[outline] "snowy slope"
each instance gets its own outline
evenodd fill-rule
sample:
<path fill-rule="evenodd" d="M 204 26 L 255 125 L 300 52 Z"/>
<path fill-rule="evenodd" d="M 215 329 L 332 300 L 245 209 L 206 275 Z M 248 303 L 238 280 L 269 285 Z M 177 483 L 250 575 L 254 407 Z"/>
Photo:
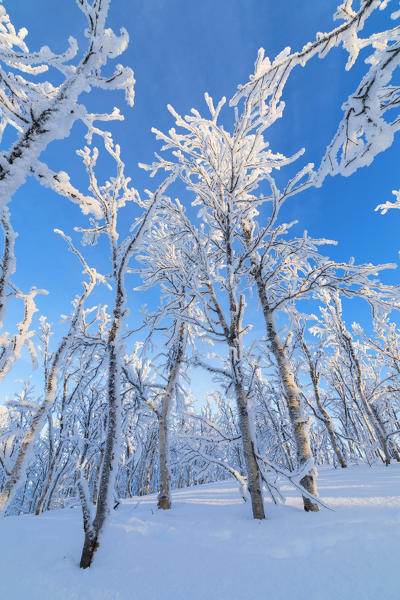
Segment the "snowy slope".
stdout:
<path fill-rule="evenodd" d="M 359 467 L 341 471 L 322 470 L 319 481 L 320 495 L 336 512 L 324 510 L 317 514 L 303 512 L 296 492 L 288 487 L 284 489 L 288 499 L 285 506 L 266 505 L 268 519 L 262 523 L 250 519 L 250 507 L 242 503 L 235 485 L 229 482 L 175 491 L 173 511 L 157 512 L 154 496 L 126 503 L 115 512 L 90 570 L 82 571 L 78 568 L 82 539 L 80 512 L 74 509 L 54 511 L 41 516 L 8 517 L 0 523 L 0 598 L 10 600 L 136 600 L 288 600 L 292 598 L 299 600 L 400 600 L 399 564 L 400 550 L 400 464 L 388 467 Z"/>

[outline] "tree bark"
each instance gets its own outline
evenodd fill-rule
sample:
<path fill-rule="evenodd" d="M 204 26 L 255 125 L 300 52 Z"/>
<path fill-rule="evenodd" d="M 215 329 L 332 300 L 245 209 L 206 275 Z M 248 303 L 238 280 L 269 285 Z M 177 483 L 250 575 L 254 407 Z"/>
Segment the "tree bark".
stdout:
<path fill-rule="evenodd" d="M 247 402 L 241 382 L 235 381 L 235 387 L 239 418 L 239 426 L 242 438 L 243 452 L 246 466 L 248 489 L 251 499 L 253 518 L 258 519 L 265 519 L 265 515 L 261 490 L 260 481 L 259 469 L 255 453 L 254 444 L 251 433 L 251 428 L 248 411 Z"/>
<path fill-rule="evenodd" d="M 337 457 L 339 463 L 342 468 L 347 468 L 347 464 L 343 455 L 338 445 L 333 427 L 331 418 L 329 414 L 325 409 L 322 404 L 320 396 L 319 381 L 319 375 L 316 370 L 316 367 L 313 361 L 308 347 L 304 339 L 301 339 L 301 345 L 309 366 L 309 371 L 314 391 L 314 395 L 319 411 L 323 418 L 331 443 L 333 449 Z"/>
<path fill-rule="evenodd" d="M 185 324 L 182 322 L 179 327 L 179 332 L 175 352 L 174 361 L 171 367 L 165 393 L 162 404 L 160 414 L 158 415 L 159 429 L 159 468 L 160 476 L 158 500 L 158 508 L 166 510 L 171 508 L 170 485 L 170 476 L 167 462 L 168 460 L 168 417 L 172 395 L 174 385 L 176 381 L 183 357 L 184 351 L 184 346 Z"/>
<path fill-rule="evenodd" d="M 91 565 L 94 553 L 98 547 L 98 539 L 108 513 L 117 467 L 119 442 L 118 441 L 118 432 L 120 417 L 120 362 L 119 358 L 120 346 L 120 336 L 125 307 L 125 295 L 123 287 L 123 282 L 118 280 L 112 322 L 107 342 L 108 356 L 108 382 L 107 387 L 108 409 L 108 418 L 106 438 L 98 495 L 96 515 L 90 527 L 86 528 L 84 543 L 80 564 L 80 568 L 87 568 Z"/>
<path fill-rule="evenodd" d="M 269 341 L 272 352 L 277 362 L 279 372 L 287 403 L 289 414 L 293 429 L 298 461 L 300 466 L 304 465 L 309 461 L 314 462 L 313 456 L 311 450 L 310 438 L 308 428 L 307 419 L 302 413 L 301 403 L 294 377 L 291 371 L 283 348 L 280 343 L 278 334 L 275 325 L 272 312 L 269 306 L 264 283 L 260 269 L 254 264 L 255 260 L 253 258 L 253 272 L 255 279 L 266 325 L 267 337 Z M 308 492 L 314 496 L 318 495 L 316 483 L 316 470 L 313 465 L 305 476 L 301 479 L 300 483 L 305 489 Z M 317 512 L 319 509 L 318 505 L 307 496 L 303 495 L 303 503 L 305 511 Z"/>
<path fill-rule="evenodd" d="M 248 402 L 243 385 L 243 376 L 241 366 L 242 354 L 241 349 L 240 332 L 242 328 L 241 317 L 243 310 L 243 298 L 238 306 L 237 301 L 231 288 L 229 296 L 231 322 L 229 328 L 226 322 L 221 308 L 215 295 L 213 287 L 209 283 L 208 288 L 209 293 L 227 342 L 229 349 L 231 371 L 239 417 L 239 425 L 242 441 L 244 458 L 246 466 L 247 478 L 247 486 L 251 498 L 253 518 L 258 519 L 264 519 L 265 517 L 260 481 L 260 474 L 255 451 L 248 408 Z"/>

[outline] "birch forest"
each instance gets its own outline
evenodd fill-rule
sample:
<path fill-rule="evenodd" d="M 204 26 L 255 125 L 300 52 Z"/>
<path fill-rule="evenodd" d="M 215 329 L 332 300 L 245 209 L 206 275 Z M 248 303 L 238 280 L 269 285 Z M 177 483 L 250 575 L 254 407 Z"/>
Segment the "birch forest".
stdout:
<path fill-rule="evenodd" d="M 236 91 L 218 99 L 205 92 L 194 108 L 166 106 L 168 128 L 153 127 L 153 159 L 140 156 L 141 142 L 132 130 L 120 140 L 125 114 L 135 110 L 135 66 L 124 59 L 128 45 L 135 45 L 135 31 L 110 28 L 109 14 L 113 4 L 130 4 L 125 0 L 65 0 L 68 10 L 87 21 L 78 38 L 63 39 L 64 51 L 58 54 L 43 43 L 30 48 L 28 30 L 13 23 L 13 0 L 0 0 L 0 220 L 1 224 L 0 331 L 0 514 L 5 518 L 73 508 L 80 513 L 81 556 L 75 558 L 82 569 L 92 569 L 107 542 L 106 525 L 128 500 L 154 495 L 154 511 L 174 513 L 174 491 L 231 480 L 250 520 L 264 521 L 266 545 L 271 507 L 284 504 L 288 486 L 301 501 L 311 523 L 331 507 L 319 492 L 319 473 L 365 466 L 372 471 L 400 462 L 400 289 L 396 262 L 378 263 L 372 244 L 368 260 L 336 260 L 336 241 L 306 230 L 302 223 L 306 190 L 322 200 L 331 178 L 343 178 L 343 187 L 359 169 L 363 174 L 397 145 L 400 126 L 400 9 L 394 0 L 331 1 L 331 30 L 317 33 L 302 47 L 284 47 L 273 57 L 260 48 L 246 80 L 236 80 Z M 299 73 L 305 82 L 317 63 L 326 63 L 334 54 L 344 76 L 353 73 L 354 91 L 340 99 L 333 134 L 317 160 L 309 161 L 306 142 L 288 153 L 286 140 L 275 136 L 278 121 L 283 123 L 292 98 L 285 90 Z M 52 299 L 52 290 L 26 276 L 23 288 L 18 273 L 30 251 L 15 226 L 21 195 L 32 178 L 54 205 L 68 201 L 76 220 L 45 221 L 57 244 L 49 250 L 43 266 L 68 279 L 56 266 L 56 254 L 67 254 L 81 285 L 70 290 L 64 304 Z M 400 173 L 390 154 L 392 179 L 376 200 L 377 219 L 395 220 L 400 206 Z M 126 158 L 129 135 L 143 176 L 138 186 Z M 59 315 L 55 321 L 45 314 L 49 301 Z M 180 86 L 188 85 L 192 74 L 180 74 Z M 54 168 L 53 153 L 62 156 L 63 166 Z M 72 131 L 78 145 L 68 155 Z M 119 103 L 109 111 L 108 94 Z"/>

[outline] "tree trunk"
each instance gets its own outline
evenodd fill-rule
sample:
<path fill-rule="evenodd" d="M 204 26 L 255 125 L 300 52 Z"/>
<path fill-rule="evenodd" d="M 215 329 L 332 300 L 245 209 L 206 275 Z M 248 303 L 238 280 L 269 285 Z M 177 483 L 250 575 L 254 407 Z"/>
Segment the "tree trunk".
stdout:
<path fill-rule="evenodd" d="M 93 486 L 93 504 L 97 506 L 98 489 L 98 485 L 100 477 L 101 469 L 103 461 L 104 455 L 104 453 L 103 448 L 100 452 L 100 454 L 96 469 Z"/>
<path fill-rule="evenodd" d="M 272 352 L 277 362 L 281 381 L 285 394 L 289 414 L 293 429 L 297 452 L 297 456 L 300 467 L 309 461 L 313 466 L 314 462 L 311 450 L 309 431 L 308 430 L 307 418 L 302 414 L 301 403 L 294 377 L 287 361 L 284 349 L 281 345 L 279 339 L 275 326 L 272 313 L 269 306 L 265 288 L 261 273 L 259 268 L 254 268 L 254 274 L 265 321 L 266 325 L 267 335 Z M 307 474 L 301 479 L 300 483 L 305 489 L 308 492 L 314 496 L 318 495 L 316 483 L 316 468 L 312 466 Z M 304 510 L 315 512 L 319 510 L 318 505 L 307 496 L 303 495 Z"/>
<path fill-rule="evenodd" d="M 125 304 L 125 296 L 122 281 L 118 281 L 112 322 L 107 343 L 108 355 L 108 383 L 107 387 L 108 409 L 108 421 L 103 461 L 98 494 L 96 515 L 91 526 L 86 528 L 85 537 L 80 564 L 80 568 L 87 568 L 91 565 L 94 553 L 99 545 L 98 538 L 110 509 L 110 504 L 113 498 L 113 489 L 117 468 L 119 444 L 118 435 L 120 416 L 120 336 Z"/>
<path fill-rule="evenodd" d="M 158 420 L 159 426 L 159 468 L 160 476 L 158 500 L 158 509 L 171 509 L 170 484 L 170 476 L 167 463 L 168 459 L 168 417 L 173 389 L 176 381 L 183 357 L 184 351 L 184 346 L 185 324 L 182 322 L 179 327 L 179 333 L 174 356 L 174 360 L 169 375 L 165 393 L 162 404 Z"/>
<path fill-rule="evenodd" d="M 239 418 L 239 424 L 247 475 L 247 486 L 251 498 L 253 518 L 264 520 L 265 516 L 260 483 L 260 474 L 255 451 L 248 408 L 248 402 L 243 385 L 243 377 L 241 365 L 242 357 L 240 336 L 242 329 L 242 318 L 244 306 L 244 300 L 242 296 L 239 306 L 232 288 L 229 292 L 230 314 L 231 322 L 229 328 L 225 320 L 221 307 L 218 302 L 212 285 L 208 284 L 209 293 L 227 342 L 229 348 L 232 379 L 234 386 Z M 230 254 L 228 251 L 228 264 Z"/>
<path fill-rule="evenodd" d="M 262 309 L 266 327 L 267 337 L 269 341 L 271 350 L 277 362 L 280 378 L 285 395 L 290 419 L 293 429 L 298 461 L 300 467 L 308 462 L 312 465 L 307 474 L 299 481 L 305 490 L 314 496 L 318 496 L 316 481 L 317 472 L 314 465 L 314 461 L 311 449 L 307 420 L 302 414 L 300 397 L 298 393 L 293 374 L 290 369 L 284 349 L 281 345 L 275 326 L 272 312 L 269 305 L 265 283 L 262 276 L 262 268 L 255 254 L 251 254 L 250 261 L 252 268 L 252 274 L 256 284 L 259 298 Z M 318 505 L 307 496 L 303 495 L 304 511 L 319 511 Z M 252 234 L 244 220 L 242 225 L 246 243 L 250 245 Z"/>
<path fill-rule="evenodd" d="M 162 509 L 167 510 L 171 508 L 170 487 L 170 478 L 167 464 L 168 448 L 168 426 L 166 414 L 162 414 L 159 418 L 158 422 L 159 426 L 159 475 L 160 479 L 159 484 L 158 502 L 157 505 L 158 509 Z M 165 396 L 163 404 L 162 411 L 167 413 L 169 408 L 164 406 L 167 404 L 167 399 Z"/>
<path fill-rule="evenodd" d="M 316 370 L 316 366 L 312 359 L 309 349 L 304 339 L 301 337 L 301 345 L 309 366 L 309 370 L 310 376 L 313 386 L 315 399 L 319 410 L 323 418 L 331 443 L 333 449 L 337 457 L 339 463 L 342 468 L 346 468 L 347 464 L 343 455 L 338 445 L 333 427 L 331 418 L 329 414 L 325 409 L 322 404 L 320 396 L 319 381 L 319 375 Z"/>
<path fill-rule="evenodd" d="M 251 433 L 251 428 L 248 411 L 247 402 L 244 392 L 240 382 L 236 381 L 235 386 L 239 417 L 239 426 L 242 439 L 244 459 L 246 466 L 248 490 L 251 498 L 253 518 L 258 519 L 264 519 L 265 517 L 262 494 L 261 491 L 259 469 L 255 453 L 254 444 Z"/>

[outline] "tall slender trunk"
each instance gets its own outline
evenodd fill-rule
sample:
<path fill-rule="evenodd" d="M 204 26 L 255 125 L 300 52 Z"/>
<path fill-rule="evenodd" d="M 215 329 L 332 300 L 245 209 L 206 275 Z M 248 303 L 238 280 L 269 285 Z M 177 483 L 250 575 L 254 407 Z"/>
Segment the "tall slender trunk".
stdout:
<path fill-rule="evenodd" d="M 209 293 L 227 342 L 229 349 L 231 371 L 239 417 L 239 427 L 241 435 L 247 478 L 247 486 L 251 498 L 253 518 L 258 519 L 264 519 L 265 515 L 260 482 L 260 473 L 255 450 L 249 413 L 248 400 L 243 386 L 242 357 L 240 334 L 242 327 L 242 318 L 244 307 L 244 298 L 241 298 L 239 307 L 231 289 L 230 292 L 230 312 L 231 322 L 229 327 L 226 322 L 221 307 L 218 302 L 213 287 L 209 283 L 208 288 Z"/>
<path fill-rule="evenodd" d="M 239 417 L 239 425 L 242 441 L 244 458 L 246 466 L 248 489 L 251 498 L 253 517 L 256 519 L 264 519 L 265 517 L 260 481 L 259 469 L 255 452 L 254 443 L 252 436 L 252 430 L 249 417 L 248 404 L 241 381 L 236 379 L 234 383 Z"/>
<path fill-rule="evenodd" d="M 94 553 L 99 544 L 99 536 L 109 510 L 117 469 L 119 444 L 118 433 L 120 418 L 120 372 L 121 368 L 120 361 L 121 328 L 125 310 L 125 294 L 121 277 L 117 282 L 116 294 L 111 327 L 107 341 L 108 359 L 108 381 L 107 385 L 108 413 L 107 429 L 98 495 L 96 512 L 93 522 L 90 527 L 85 527 L 85 536 L 80 563 L 80 568 L 87 568 L 91 565 Z"/>
<path fill-rule="evenodd" d="M 316 470 L 314 466 L 314 461 L 311 449 L 310 438 L 307 419 L 303 414 L 301 402 L 295 382 L 293 374 L 290 369 L 285 353 L 284 349 L 281 345 L 274 321 L 272 312 L 269 306 L 264 283 L 261 272 L 258 266 L 254 265 L 253 272 L 255 279 L 266 325 L 267 337 L 269 341 L 271 350 L 277 362 L 281 381 L 285 394 L 289 414 L 293 429 L 298 461 L 300 466 L 310 462 L 311 466 L 309 472 L 299 481 L 305 490 L 314 496 L 318 495 L 316 483 Z M 318 505 L 307 496 L 303 495 L 303 503 L 305 512 L 311 511 L 315 512 L 319 510 Z"/>
<path fill-rule="evenodd" d="M 104 455 L 104 451 L 105 450 L 101 449 L 99 459 L 97 464 L 96 471 L 93 484 L 93 505 L 97 505 L 98 492 L 98 488 L 100 479 L 101 469 L 103 461 Z"/>
<path fill-rule="evenodd" d="M 323 418 L 331 443 L 333 449 L 337 457 L 339 463 L 342 468 L 346 468 L 347 464 L 343 455 L 338 445 L 330 416 L 323 406 L 321 401 L 319 383 L 319 375 L 316 370 L 316 366 L 313 361 L 308 347 L 304 339 L 301 337 L 300 343 L 308 363 L 310 376 L 314 391 L 314 395 L 319 411 Z"/>
<path fill-rule="evenodd" d="M 340 320 L 340 322 L 342 339 L 348 352 L 355 370 L 356 387 L 364 409 L 370 423 L 371 423 L 376 436 L 379 441 L 380 446 L 379 450 L 384 453 L 384 457 L 380 456 L 386 465 L 390 465 L 391 457 L 387 444 L 387 438 L 384 429 L 382 428 L 380 419 L 377 410 L 374 411 L 365 392 L 361 366 L 360 362 L 355 352 L 350 334 L 345 329 Z"/>
<path fill-rule="evenodd" d="M 173 363 L 171 367 L 161 409 L 158 416 L 159 432 L 159 469 L 160 475 L 158 501 L 158 509 L 171 509 L 170 484 L 170 476 L 167 462 L 168 460 L 168 417 L 173 390 L 183 358 L 184 350 L 185 325 L 183 321 L 179 327 L 178 339 L 176 345 Z"/>
<path fill-rule="evenodd" d="M 290 419 L 293 429 L 298 462 L 301 466 L 309 462 L 311 466 L 308 472 L 300 481 L 305 490 L 314 496 L 318 495 L 316 483 L 317 472 L 314 465 L 314 459 L 312 454 L 307 420 L 302 413 L 301 403 L 296 384 L 285 354 L 285 350 L 281 345 L 274 321 L 272 311 L 269 305 L 265 283 L 262 274 L 262 267 L 259 262 L 255 253 L 249 255 L 252 269 L 252 275 L 255 281 L 266 327 L 266 331 L 271 350 L 277 362 L 280 378 L 285 395 Z M 307 496 L 303 495 L 304 511 L 319 511 L 318 505 Z M 250 246 L 252 234 L 246 222 L 242 221 L 242 226 L 245 239 L 248 246 Z"/>

